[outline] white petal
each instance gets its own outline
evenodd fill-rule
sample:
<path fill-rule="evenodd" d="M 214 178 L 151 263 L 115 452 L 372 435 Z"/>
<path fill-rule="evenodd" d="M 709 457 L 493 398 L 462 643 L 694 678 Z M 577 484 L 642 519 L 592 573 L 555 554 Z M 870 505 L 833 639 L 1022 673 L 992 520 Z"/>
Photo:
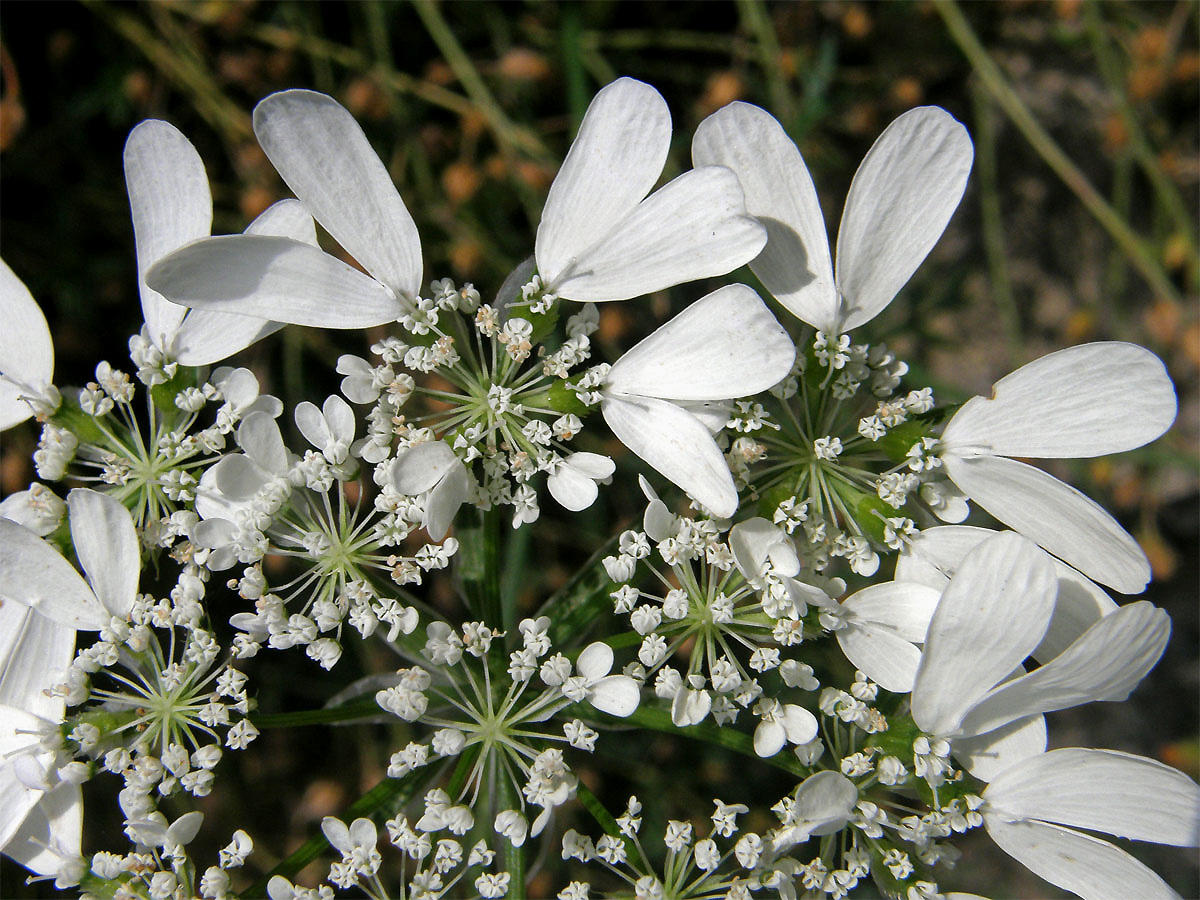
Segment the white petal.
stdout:
<path fill-rule="evenodd" d="M 55 621 L 29 607 L 17 602 L 0 602 L 0 705 L 18 707 L 47 720 L 62 721 L 65 705 L 63 698 L 45 694 L 53 679 L 73 660 L 76 637 L 76 629 Z"/>
<path fill-rule="evenodd" d="M 10 428 L 30 418 L 33 414 L 33 410 L 29 403 L 23 398 L 27 392 L 0 376 L 0 432 Z"/>
<path fill-rule="evenodd" d="M 29 753 L 36 753 L 39 731 L 49 724 L 19 707 L 0 706 L 0 758 L 5 759 L 5 764 L 0 767 L 0 848 L 5 848 L 26 817 L 42 796 L 44 791 L 29 787 L 18 776 L 13 763 Z"/>
<path fill-rule="evenodd" d="M 547 487 L 556 501 L 569 511 L 579 511 L 590 507 L 598 495 L 598 490 L 596 481 L 565 463 L 558 466 L 547 478 Z"/>
<path fill-rule="evenodd" d="M 768 758 L 781 750 L 785 743 L 786 735 L 784 728 L 780 723 L 774 721 L 762 720 L 756 728 L 753 738 L 753 745 L 756 753 L 759 757 Z"/>
<path fill-rule="evenodd" d="M 302 90 L 288 90 L 271 95 L 258 104 L 253 115 L 255 133 L 266 154 L 296 196 L 337 242 L 375 278 L 401 296 L 415 299 L 420 289 L 422 270 L 421 250 L 416 226 L 385 168 L 352 115 L 328 95 Z"/>
<path fill-rule="evenodd" d="M 79 488 L 71 491 L 67 498 L 72 538 L 80 564 L 87 576 L 96 596 L 113 616 L 123 617 L 128 615 L 136 596 L 140 570 L 139 543 L 130 512 L 113 497 L 88 489 Z"/>
<path fill-rule="evenodd" d="M 1044 713 L 1090 702 L 1124 700 L 1155 664 L 1165 648 L 1170 632 L 1170 623 L 1167 614 L 1144 600 L 1119 609 L 1100 619 L 1060 656 L 1050 660 L 1036 670 L 998 687 L 982 700 L 964 719 L 962 727 L 969 734 L 980 734 L 1018 718 L 1035 713 Z"/>
<path fill-rule="evenodd" d="M 853 621 L 860 622 L 868 621 L 892 632 L 912 643 L 924 643 L 931 618 L 939 602 L 942 591 L 922 584 L 906 583 L 898 580 L 867 587 L 848 597 L 842 605 Z"/>
<path fill-rule="evenodd" d="M 610 646 L 603 642 L 594 642 L 586 647 L 580 654 L 577 661 L 577 671 L 589 682 L 595 682 L 607 675 L 611 671 L 614 660 L 614 655 Z"/>
<path fill-rule="evenodd" d="M 995 383 L 990 398 L 974 397 L 955 414 L 943 433 L 943 443 L 963 456 L 978 454 L 1042 458 L 1092 457 L 1126 451 L 1142 446 L 1163 434 L 1174 421 L 1177 407 L 1174 389 L 1162 362 L 1152 352 L 1130 343 L 1100 342 L 1060 350 L 1027 364 Z"/>
<path fill-rule="evenodd" d="M 565 458 L 565 464 L 576 471 L 581 473 L 592 479 L 600 480 L 612 476 L 615 471 L 615 464 L 612 459 L 604 455 L 588 452 L 576 452 Z"/>
<path fill-rule="evenodd" d="M 237 430 L 237 442 L 248 458 L 266 472 L 277 474 L 283 474 L 291 464 L 291 456 L 283 442 L 279 427 L 274 418 L 265 412 L 253 412 L 245 416 Z"/>
<path fill-rule="evenodd" d="M 228 235 L 200 240 L 184 247 L 157 263 L 146 275 L 146 281 L 174 301 L 184 305 L 302 325 L 335 328 L 365 328 L 396 320 L 401 309 L 391 292 L 375 280 L 317 248 L 291 239 L 262 235 Z"/>
<path fill-rule="evenodd" d="M 128 137 L 123 154 L 125 177 L 132 215 L 142 307 L 151 339 L 162 348 L 167 349 L 187 310 L 169 301 L 147 285 L 145 275 L 153 264 L 175 250 L 211 233 L 212 205 L 209 184 L 202 160 L 188 139 L 172 125 L 162 120 L 147 120 L 135 127 Z"/>
<path fill-rule="evenodd" d="M 75 863 L 81 855 L 82 817 L 83 809 L 81 788 L 76 784 L 62 782 L 49 791 L 41 794 L 36 804 L 24 818 L 17 832 L 4 847 L 3 853 L 35 873 L 42 875 L 56 875 L 65 863 Z"/>
<path fill-rule="evenodd" d="M 952 749 L 953 755 L 971 774 L 985 782 L 991 781 L 1001 773 L 1027 759 L 1045 753 L 1047 744 L 1047 733 L 1045 717 L 1039 714 L 1020 719 L 977 737 L 959 737 L 954 739 Z"/>
<path fill-rule="evenodd" d="M 725 274 L 754 258 L 766 243 L 766 229 L 746 214 L 741 189 L 733 172 L 722 167 L 707 167 L 686 172 L 647 198 L 597 243 L 580 251 L 548 286 L 560 296 L 585 303 L 626 299 L 702 278 Z"/>
<path fill-rule="evenodd" d="M 813 836 L 835 833 L 851 817 L 858 799 L 858 790 L 854 783 L 838 772 L 824 770 L 806 778 L 796 790 L 795 803 L 791 811 L 797 821 L 809 824 L 808 833 Z"/>
<path fill-rule="evenodd" d="M 1072 567 L 1054 557 L 1052 561 L 1058 580 L 1058 589 L 1054 614 L 1048 631 L 1032 656 L 1043 662 L 1058 655 L 1099 618 L 1116 609 L 1116 605 L 1101 588 Z M 968 552 L 995 532 L 990 529 L 967 526 L 939 526 L 924 530 L 902 550 L 896 566 L 896 581 L 914 581 L 937 588 L 943 588 Z"/>
<path fill-rule="evenodd" d="M 893 632 L 879 627 L 870 622 L 852 621 L 836 633 L 838 643 L 848 660 L 871 679 L 888 691 L 903 693 L 912 691 L 921 655 L 917 647 Z"/>
<path fill-rule="evenodd" d="M 354 411 L 344 399 L 334 394 L 327 397 L 322 406 L 322 414 L 331 435 L 334 439 L 348 444 L 353 440 L 356 426 Z"/>
<path fill-rule="evenodd" d="M 736 173 L 744 191 L 747 213 L 760 221 L 767 231 L 767 245 L 749 266 L 773 296 L 799 319 L 825 332 L 836 332 L 840 323 L 838 303 L 825 224 L 812 179 L 797 148 L 772 115 L 756 106 L 735 101 L 708 117 L 698 127 L 691 146 L 695 166 L 725 165 Z"/>
<path fill-rule="evenodd" d="M 283 323 L 236 314 L 194 308 L 188 313 L 175 338 L 174 354 L 180 363 L 190 366 L 208 365 L 223 360 L 283 327 Z M 276 202 L 256 218 L 245 230 L 245 234 L 261 234 L 286 237 L 318 247 L 314 220 L 298 201 L 289 199 Z"/>
<path fill-rule="evenodd" d="M 401 494 L 414 495 L 420 494 L 430 489 L 442 479 L 458 461 L 452 449 L 443 441 L 430 441 L 415 445 L 398 457 L 392 467 L 391 478 L 394 486 Z"/>
<path fill-rule="evenodd" d="M 589 106 L 576 137 L 550 189 L 537 232 L 535 255 L 539 272 L 547 283 L 554 284 L 563 269 L 576 257 L 601 240 L 622 219 L 626 217 L 649 192 L 658 179 L 669 150 L 671 122 L 667 104 L 653 87 L 630 78 L 620 78 L 598 92 Z"/>
<path fill-rule="evenodd" d="M 1149 758 L 1121 752 L 1097 749 L 1062 748 L 1028 760 L 997 777 L 984 795 L 989 806 L 1005 817 L 1035 818 L 1064 825 L 1100 831 L 1124 838 L 1188 847 L 1200 843 L 1200 786 L 1180 771 Z"/>
<path fill-rule="evenodd" d="M 605 397 L 602 403 L 602 414 L 616 437 L 654 469 L 681 488 L 719 517 L 730 517 L 737 508 L 737 493 L 725 458 L 705 426 L 692 415 L 666 401 L 643 397 L 615 395 Z"/>
<path fill-rule="evenodd" d="M 1079 832 L 1040 822 L 1005 822 L 994 816 L 984 817 L 988 833 L 998 846 L 1041 878 L 1086 900 L 1178 900 L 1178 895 L 1155 873 L 1123 850 L 1107 842 Z"/>
<path fill-rule="evenodd" d="M 460 506 L 465 502 L 470 493 L 471 479 L 464 465 L 456 459 L 447 472 L 428 494 L 425 503 L 424 527 L 433 541 L 441 541 L 446 535 Z"/>
<path fill-rule="evenodd" d="M 948 736 L 977 701 L 1024 660 L 1042 638 L 1053 610 L 1056 582 L 1051 562 L 1032 543 L 1012 533 L 1000 533 L 982 544 L 966 557 L 945 591 L 931 621 L 912 696 L 912 716 L 922 731 Z"/>
<path fill-rule="evenodd" d="M 598 710 L 617 717 L 627 717 L 637 709 L 640 701 L 640 691 L 637 681 L 625 675 L 612 675 L 601 679 L 589 690 L 588 700 Z"/>
<path fill-rule="evenodd" d="M 795 357 L 795 348 L 787 334 L 754 291 L 745 285 L 732 283 L 696 301 L 625 353 L 610 369 L 606 384 L 617 392 L 676 400 L 716 400 L 748 395 L 773 386 L 788 375 Z"/>
<path fill-rule="evenodd" d="M 970 498 L 1003 523 L 1023 534 L 1093 579 L 1125 593 L 1138 593 L 1144 589 L 1151 576 L 1148 560 L 1136 541 L 1100 506 L 1078 491 L 1035 467 L 1002 457 L 978 457 L 967 459 L 946 453 L 944 463 L 947 474 Z"/>
<path fill-rule="evenodd" d="M 51 338 L 44 314 L 24 284 L 1 259 L 0 262 L 0 314 L 5 325 L 0 330 L 0 372 L 16 379 L 32 388 L 41 389 L 52 381 L 54 356 Z M 16 400 L 16 411 L 22 415 L 21 421 L 30 415 L 30 407 L 23 401 Z M 5 422 L 5 410 L 0 406 L 0 428 L 8 427 L 16 421 Z"/>
<path fill-rule="evenodd" d="M 186 366 L 201 366 L 223 361 L 283 327 L 284 323 L 268 321 L 245 315 L 201 309 L 191 309 L 177 331 L 170 350 L 176 360 Z"/>
<path fill-rule="evenodd" d="M 966 186 L 974 151 L 965 128 L 941 108 L 923 106 L 903 114 L 890 124 L 865 156 L 851 184 L 838 233 L 836 271 L 837 283 L 844 305 L 843 331 L 866 323 L 886 307 L 913 274 L 940 237 L 958 205 Z"/>
<path fill-rule="evenodd" d="M 819 727 L 817 720 L 809 710 L 794 704 L 784 704 L 783 725 L 788 741 L 797 745 L 806 743 L 816 737 Z"/>
<path fill-rule="evenodd" d="M 296 424 L 302 435 L 310 443 L 319 449 L 324 447 L 330 442 L 330 433 L 323 415 L 318 407 L 309 401 L 303 401 L 296 406 L 294 413 Z"/>
<path fill-rule="evenodd" d="M 315 246 L 319 246 L 314 220 L 305 207 L 298 200 L 284 199 L 273 204 L 252 221 L 244 230 L 244 234 L 259 234 L 286 237 Z"/>
<path fill-rule="evenodd" d="M 344 854 L 351 852 L 354 848 L 347 825 L 342 821 L 333 816 L 325 816 L 321 823 L 321 830 L 332 847 Z"/>
<path fill-rule="evenodd" d="M 738 567 L 749 580 L 756 583 L 762 576 L 766 565 L 769 560 L 775 572 L 786 577 L 794 577 L 800 571 L 800 563 L 792 539 L 779 527 L 763 517 L 755 517 L 734 525 L 729 534 L 728 543 Z"/>
<path fill-rule="evenodd" d="M 84 581 L 69 563 L 46 543 L 27 529 L 7 520 L 0 519 L 0 598 L 17 602 L 33 608 L 55 621 L 76 629 L 98 630 L 109 621 L 110 616 Z"/>

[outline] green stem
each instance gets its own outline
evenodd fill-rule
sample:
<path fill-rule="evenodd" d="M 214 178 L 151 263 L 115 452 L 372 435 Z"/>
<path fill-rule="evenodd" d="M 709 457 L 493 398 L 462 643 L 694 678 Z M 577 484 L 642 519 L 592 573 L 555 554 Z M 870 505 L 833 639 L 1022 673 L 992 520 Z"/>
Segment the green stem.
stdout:
<path fill-rule="evenodd" d="M 373 694 L 332 708 L 282 713 L 255 714 L 250 716 L 251 721 L 258 729 L 285 727 L 293 727 L 319 724 L 344 723 L 367 717 L 380 715 L 382 711 L 376 702 Z"/>
<path fill-rule="evenodd" d="M 1113 209 L 1046 131 L 1011 87 L 1006 78 L 984 48 L 954 0 L 933 0 L 934 7 L 942 17 L 951 36 L 971 64 L 984 86 L 1042 158 L 1076 196 L 1128 257 L 1157 296 L 1176 302 L 1180 301 L 1179 293 L 1150 248 Z"/>

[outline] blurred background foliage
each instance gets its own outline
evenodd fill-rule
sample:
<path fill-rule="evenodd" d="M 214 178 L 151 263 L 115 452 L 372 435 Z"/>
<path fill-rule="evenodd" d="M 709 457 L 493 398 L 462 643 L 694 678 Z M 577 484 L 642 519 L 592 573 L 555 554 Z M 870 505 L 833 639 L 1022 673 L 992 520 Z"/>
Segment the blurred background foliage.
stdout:
<path fill-rule="evenodd" d="M 126 339 L 141 323 L 120 150 L 131 127 L 148 116 L 169 119 L 195 142 L 213 182 L 215 233 L 235 232 L 287 191 L 256 144 L 249 123 L 254 103 L 274 90 L 303 86 L 332 94 L 356 115 L 396 181 L 422 236 L 427 276 L 474 282 L 487 298 L 530 249 L 545 193 L 595 89 L 622 74 L 644 79 L 662 91 L 674 115 L 675 142 L 664 180 L 689 167 L 690 136 L 700 119 L 735 98 L 757 103 L 774 113 L 803 150 L 833 234 L 857 161 L 892 117 L 917 104 L 940 104 L 969 127 L 977 160 L 963 203 L 938 247 L 891 308 L 857 337 L 887 343 L 946 401 L 983 391 L 1013 367 L 1059 347 L 1094 340 L 1133 340 L 1161 354 L 1178 386 L 1181 416 L 1169 434 L 1150 448 L 1116 458 L 1063 465 L 1060 471 L 1115 512 L 1147 548 L 1158 580 L 1145 596 L 1169 610 L 1176 629 L 1166 657 L 1132 702 L 1053 716 L 1050 733 L 1056 745 L 1088 744 L 1149 754 L 1197 774 L 1197 476 L 1200 260 L 1197 256 L 1199 6 L 1193 2 L 846 2 L 381 2 L 197 2 L 5 3 L 0 18 L 0 253 L 44 307 L 54 335 L 59 385 L 83 384 L 102 357 L 122 365 Z M 217 847 L 239 826 L 252 831 L 260 875 L 380 778 L 397 730 L 363 727 L 266 733 L 203 804 Z M 667 799 L 661 815 L 706 817 L 711 797 L 771 803 L 791 786 L 706 746 L 638 735 L 616 753 L 587 761 L 580 777 L 618 808 L 630 792 Z M 334 386 L 332 366 L 339 352 L 363 353 L 376 336 L 290 328 L 241 356 L 287 404 Z M 530 609 L 600 540 L 598 514 L 568 536 L 560 527 L 521 532 L 507 576 Z M 615 354 L 703 290 L 695 284 L 640 302 L 604 305 L 600 342 Z M 959 873 L 945 880 L 994 896 L 1046 895 L 1045 886 L 1026 874 L 1006 874 L 987 840 L 968 842 Z M 259 700 L 265 710 L 317 706 L 333 692 L 316 668 L 299 658 L 283 679 L 260 667 Z M 28 426 L 3 435 L 0 482 L 6 494 L 29 483 L 36 431 Z M 1152 848 L 1143 855 L 1187 897 L 1200 891 L 1195 870 L 1182 852 Z M 53 895 L 4 860 L 0 896 Z M 99 849 L 119 822 L 90 805 L 86 848 Z M 632 518 L 640 500 L 617 484 L 602 501 L 616 517 Z M 550 890 L 553 853 L 531 891 Z"/>

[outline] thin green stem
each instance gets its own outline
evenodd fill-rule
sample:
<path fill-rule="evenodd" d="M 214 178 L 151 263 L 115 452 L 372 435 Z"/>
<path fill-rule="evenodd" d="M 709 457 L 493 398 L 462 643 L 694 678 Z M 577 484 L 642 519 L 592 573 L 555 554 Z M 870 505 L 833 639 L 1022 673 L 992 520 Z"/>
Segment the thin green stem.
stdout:
<path fill-rule="evenodd" d="M 973 67 L 984 86 L 1042 158 L 1077 197 L 1123 251 L 1157 296 L 1176 302 L 1180 302 L 1180 295 L 1151 249 L 1114 210 L 1042 126 L 1012 88 L 1004 75 L 983 47 L 955 0 L 933 0 L 934 7 L 942 17 L 951 36 Z"/>

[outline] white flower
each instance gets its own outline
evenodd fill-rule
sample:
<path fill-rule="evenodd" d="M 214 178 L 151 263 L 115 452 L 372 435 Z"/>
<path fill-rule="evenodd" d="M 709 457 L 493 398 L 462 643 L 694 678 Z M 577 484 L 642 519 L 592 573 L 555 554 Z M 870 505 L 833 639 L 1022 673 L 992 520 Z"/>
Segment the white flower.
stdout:
<path fill-rule="evenodd" d="M 547 486 L 552 496 L 568 510 L 576 511 L 588 508 L 595 500 L 598 494 L 597 482 L 609 480 L 616 468 L 610 457 L 588 452 L 575 452 L 564 458 L 556 464 L 547 479 Z"/>
<path fill-rule="evenodd" d="M 212 205 L 209 184 L 201 158 L 187 138 L 173 126 L 162 120 L 145 120 L 131 131 L 122 154 L 135 238 L 141 301 L 149 338 L 163 355 L 192 367 L 220 361 L 282 327 L 281 322 L 218 310 L 193 310 L 173 303 L 147 284 L 146 273 L 157 262 L 176 250 L 211 233 Z M 282 201 L 269 208 L 247 227 L 245 234 L 275 236 L 317 246 L 315 227 L 309 214 L 296 201 Z"/>
<path fill-rule="evenodd" d="M 441 441 L 430 441 L 415 445 L 396 458 L 391 471 L 391 482 L 400 493 L 411 495 L 425 494 L 423 525 L 431 538 L 438 542 L 446 536 L 457 510 L 470 494 L 471 478 L 466 468 L 447 444 Z"/>
<path fill-rule="evenodd" d="M 612 648 L 602 642 L 596 642 L 587 646 L 580 654 L 576 664 L 578 675 L 570 679 L 564 687 L 564 694 L 569 690 L 572 682 L 579 678 L 584 699 L 600 711 L 619 717 L 627 717 L 635 711 L 640 702 L 640 691 L 637 681 L 625 675 L 609 675 L 614 660 Z"/>
<path fill-rule="evenodd" d="M 762 718 L 755 731 L 753 741 L 756 754 L 761 757 L 768 758 L 781 750 L 786 743 L 801 745 L 813 739 L 818 733 L 818 723 L 814 715 L 806 709 L 794 704 L 783 704 L 776 700 L 763 698 L 754 710 Z"/>
<path fill-rule="evenodd" d="M 754 257 L 765 244 L 765 231 L 746 211 L 738 179 L 727 168 L 707 167 L 687 172 L 648 196 L 658 179 L 670 148 L 671 122 L 666 103 L 653 87 L 630 78 L 620 78 L 602 89 L 591 102 L 577 136 L 550 189 L 536 236 L 535 255 L 537 270 L 547 293 L 582 302 L 628 299 L 696 279 L 728 273 Z"/>
<path fill-rule="evenodd" d="M 1096 580 L 1125 593 L 1142 592 L 1151 575 L 1149 563 L 1134 539 L 1099 505 L 1051 475 L 1009 457 L 1056 458 L 1093 457 L 1131 450 L 1159 437 L 1173 423 L 1176 413 L 1175 393 L 1161 361 L 1149 351 L 1128 343 L 1099 342 L 1057 351 L 1024 366 L 994 384 L 991 398 L 973 397 L 949 421 L 941 438 L 945 473 L 967 496 L 1001 521 Z"/>
<path fill-rule="evenodd" d="M 1077 829 L 1103 832 L 1124 838 L 1187 847 L 1200 844 L 1200 787 L 1183 773 L 1151 759 L 1108 750 L 1065 748 L 1027 758 L 996 777 L 983 793 L 982 815 L 989 835 L 1004 851 L 1046 880 L 1087 900 L 1123 900 L 1132 896 L 1149 900 L 1178 896 L 1154 872 L 1120 848 Z"/>
<path fill-rule="evenodd" d="M 1028 540 L 1008 531 L 988 538 L 966 556 L 945 591 L 931 620 L 911 696 L 912 719 L 924 733 L 952 741 L 952 751 L 978 778 L 989 780 L 1013 762 L 1044 751 L 1046 736 L 1042 713 L 1094 701 L 1124 699 L 1156 662 L 1165 647 L 1170 628 L 1167 614 L 1142 600 L 1100 618 L 1064 651 L 1027 675 L 1018 668 L 1043 639 L 1055 607 L 1058 581 L 1051 559 Z"/>
<path fill-rule="evenodd" d="M 52 413 L 57 407 L 60 399 L 53 385 L 54 351 L 49 330 L 43 313 L 24 284 L 4 262 L 0 259 L 0 315 L 4 323 L 0 331 L 0 432 L 20 423 L 36 413 Z"/>
<path fill-rule="evenodd" d="M 703 404 L 755 393 L 770 387 L 789 374 L 796 353 L 793 343 L 754 291 L 736 283 L 717 290 L 700 299 L 625 353 L 609 370 L 603 393 L 602 414 L 616 436 L 637 455 L 719 517 L 728 517 L 737 509 L 737 494 L 729 467 L 710 433 L 725 423 L 723 413 L 712 429 L 700 416 L 712 417 Z"/>
<path fill-rule="evenodd" d="M 966 130 L 942 109 L 922 106 L 898 117 L 875 142 L 853 178 L 838 232 L 836 278 L 823 218 L 813 183 L 799 152 L 775 118 L 758 107 L 735 101 L 707 118 L 698 128 L 693 140 L 693 161 L 697 166 L 724 165 L 736 171 L 745 192 L 747 211 L 766 225 L 768 245 L 750 266 L 768 290 L 797 317 L 828 335 L 836 335 L 865 323 L 882 311 L 911 277 L 940 236 L 963 195 L 974 153 Z"/>
<path fill-rule="evenodd" d="M 13 493 L 0 502 L 0 516 L 22 525 L 40 536 L 45 537 L 57 529 L 66 511 L 66 504 L 46 486 L 35 482 L 26 490 Z"/>
<path fill-rule="evenodd" d="M 312 402 L 304 401 L 296 406 L 295 417 L 298 428 L 307 440 L 317 448 L 331 465 L 339 465 L 346 462 L 355 432 L 355 419 L 353 409 L 337 395 L 330 395 L 319 410 Z"/>
<path fill-rule="evenodd" d="M 85 488 L 71 490 L 67 500 L 72 540 L 78 558 L 88 580 L 84 581 L 67 560 L 33 532 L 8 520 L 0 518 L 0 591 L 5 599 L 28 607 L 59 623 L 80 630 L 97 631 L 107 626 L 113 617 L 126 618 L 134 602 L 140 573 L 139 541 L 129 512 L 114 498 Z"/>
<path fill-rule="evenodd" d="M 178 304 L 317 327 L 363 328 L 398 320 L 418 295 L 423 270 L 417 228 L 385 168 L 352 115 L 329 96 L 305 90 L 288 90 L 266 97 L 254 110 L 254 129 L 263 150 L 296 196 L 337 242 L 360 263 L 368 275 L 303 240 L 261 234 L 217 237 L 193 242 L 156 263 L 146 275 L 147 284 Z"/>

